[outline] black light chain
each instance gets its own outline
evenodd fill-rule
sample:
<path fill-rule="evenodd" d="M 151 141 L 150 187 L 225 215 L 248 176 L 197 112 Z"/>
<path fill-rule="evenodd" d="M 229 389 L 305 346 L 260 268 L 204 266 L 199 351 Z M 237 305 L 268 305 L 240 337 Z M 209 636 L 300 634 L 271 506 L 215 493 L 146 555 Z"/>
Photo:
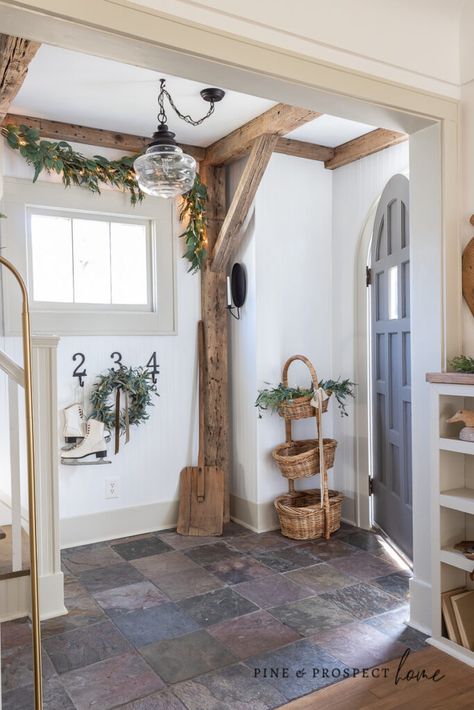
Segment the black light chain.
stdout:
<path fill-rule="evenodd" d="M 179 117 L 190 125 L 197 126 L 201 124 L 214 113 L 215 107 L 214 101 L 211 101 L 209 110 L 205 116 L 198 120 L 193 120 L 191 116 L 182 114 L 176 106 L 170 94 L 165 87 L 165 79 L 160 79 L 160 92 L 158 98 L 158 104 L 160 109 L 157 117 L 160 125 L 165 125 L 167 121 L 166 113 L 164 107 L 164 98 L 167 98 L 171 106 Z"/>

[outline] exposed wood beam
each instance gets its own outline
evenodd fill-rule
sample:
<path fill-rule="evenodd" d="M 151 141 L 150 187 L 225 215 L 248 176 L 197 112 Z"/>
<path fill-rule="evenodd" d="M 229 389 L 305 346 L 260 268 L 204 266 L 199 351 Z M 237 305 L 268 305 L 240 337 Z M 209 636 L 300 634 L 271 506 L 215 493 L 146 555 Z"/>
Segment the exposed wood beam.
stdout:
<path fill-rule="evenodd" d="M 8 35 L 0 34 L 0 123 L 8 111 L 11 103 L 17 94 L 23 83 L 27 73 L 29 64 L 35 55 L 40 46 L 39 43 Z"/>
<path fill-rule="evenodd" d="M 279 103 L 267 111 L 208 147 L 206 151 L 205 162 L 214 165 L 221 165 L 237 159 L 250 152 L 251 145 L 255 139 L 264 134 L 272 134 L 283 136 L 322 115 L 316 112 Z"/>
<path fill-rule="evenodd" d="M 215 272 L 224 272 L 229 262 L 239 245 L 241 230 L 244 223 L 278 139 L 278 135 L 264 134 L 255 139 L 247 162 L 221 228 L 214 248 L 211 269 Z"/>
<path fill-rule="evenodd" d="M 329 169 L 334 169 L 375 153 L 388 147 L 403 142 L 410 137 L 406 134 L 384 129 L 376 129 L 355 139 L 340 145 L 335 148 L 333 157 L 325 161 L 325 167 Z"/>
<path fill-rule="evenodd" d="M 274 152 L 318 161 L 329 161 L 334 155 L 334 149 L 328 147 L 297 140 L 280 137 L 274 149 Z"/>
<path fill-rule="evenodd" d="M 8 114 L 3 121 L 3 125 L 12 124 L 17 126 L 23 124 L 38 130 L 43 138 L 81 143 L 94 146 L 118 149 L 125 152 L 136 153 L 143 152 L 150 141 L 150 137 L 144 137 L 112 131 L 88 127 L 28 116 L 24 116 Z M 205 153 L 205 149 L 200 147 L 180 144 L 184 151 L 192 156 L 199 162 L 203 160 Z"/>
<path fill-rule="evenodd" d="M 225 475 L 224 498 L 224 521 L 228 522 L 230 518 L 230 462 L 229 407 L 228 348 L 228 316 L 226 294 L 226 276 L 225 272 L 215 273 L 211 271 L 210 259 L 206 259 L 201 272 L 201 316 L 204 323 L 207 360 L 205 373 L 205 463 L 209 466 L 216 466 L 222 469 Z M 201 172 L 201 178 L 206 185 L 208 190 L 207 225 L 206 233 L 209 253 L 211 253 L 222 225 L 226 210 L 225 199 L 225 168 L 203 165 Z"/>

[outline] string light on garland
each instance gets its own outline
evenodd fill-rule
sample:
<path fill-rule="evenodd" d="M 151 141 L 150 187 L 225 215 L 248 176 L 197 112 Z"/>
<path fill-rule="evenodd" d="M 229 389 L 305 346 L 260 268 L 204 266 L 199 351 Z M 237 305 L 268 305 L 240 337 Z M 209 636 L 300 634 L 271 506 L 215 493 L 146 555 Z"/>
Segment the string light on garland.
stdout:
<path fill-rule="evenodd" d="M 41 139 L 38 131 L 25 125 L 9 124 L 0 128 L 0 134 L 5 138 L 8 145 L 12 150 L 17 150 L 27 163 L 34 168 L 33 182 L 36 182 L 42 171 L 53 172 L 61 176 L 63 184 L 67 187 L 74 185 L 100 195 L 100 182 L 128 193 L 133 206 L 144 200 L 144 194 L 138 186 L 132 165 L 138 156 L 124 156 L 112 161 L 98 155 L 88 158 L 74 150 L 70 144 L 64 141 L 49 141 Z M 190 261 L 189 271 L 195 274 L 201 268 L 206 256 L 206 218 L 207 190 L 196 172 L 193 186 L 182 198 L 180 209 L 180 218 L 186 222 L 186 228 L 181 236 L 185 239 L 185 250 L 184 257 Z"/>

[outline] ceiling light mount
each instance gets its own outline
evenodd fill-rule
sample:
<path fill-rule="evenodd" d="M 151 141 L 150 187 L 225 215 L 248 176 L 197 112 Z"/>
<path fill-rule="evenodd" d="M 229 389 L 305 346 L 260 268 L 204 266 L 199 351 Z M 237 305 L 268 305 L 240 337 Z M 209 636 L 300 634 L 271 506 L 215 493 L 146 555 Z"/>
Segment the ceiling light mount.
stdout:
<path fill-rule="evenodd" d="M 199 126 L 214 113 L 215 104 L 223 99 L 225 92 L 217 88 L 205 88 L 200 93 L 203 100 L 210 104 L 208 111 L 202 118 L 195 120 L 188 114 L 184 114 L 179 111 L 166 87 L 166 80 L 162 78 L 160 82 L 160 91 L 158 97 L 159 112 L 157 117 L 158 127 L 144 155 L 139 156 L 134 162 L 134 168 L 140 189 L 147 194 L 164 197 L 174 197 L 189 191 L 193 186 L 196 174 L 197 163 L 192 156 L 186 154 L 176 143 L 174 133 L 168 129 L 166 112 L 164 105 L 166 98 L 179 118 L 193 126 Z"/>

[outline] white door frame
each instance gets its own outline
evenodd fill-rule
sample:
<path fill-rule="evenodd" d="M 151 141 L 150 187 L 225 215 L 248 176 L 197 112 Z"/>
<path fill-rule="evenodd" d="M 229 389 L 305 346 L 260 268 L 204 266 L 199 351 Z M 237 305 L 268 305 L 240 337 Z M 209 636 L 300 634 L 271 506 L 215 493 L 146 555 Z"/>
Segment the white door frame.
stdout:
<path fill-rule="evenodd" d="M 426 414 L 430 401 L 424 378 L 425 371 L 444 368 L 447 360 L 460 352 L 462 331 L 461 254 L 459 235 L 461 181 L 460 168 L 460 106 L 457 100 L 362 73 L 283 48 L 208 27 L 122 0 L 0 0 L 0 24 L 3 32 L 156 70 L 299 106 L 409 133 L 410 141 L 412 266 L 419 282 L 412 281 L 412 329 L 417 331 L 419 342 L 412 343 L 414 506 L 414 560 L 415 576 L 411 589 L 411 624 L 429 632 L 431 625 L 430 513 L 429 492 L 433 484 L 425 455 L 429 434 Z"/>

